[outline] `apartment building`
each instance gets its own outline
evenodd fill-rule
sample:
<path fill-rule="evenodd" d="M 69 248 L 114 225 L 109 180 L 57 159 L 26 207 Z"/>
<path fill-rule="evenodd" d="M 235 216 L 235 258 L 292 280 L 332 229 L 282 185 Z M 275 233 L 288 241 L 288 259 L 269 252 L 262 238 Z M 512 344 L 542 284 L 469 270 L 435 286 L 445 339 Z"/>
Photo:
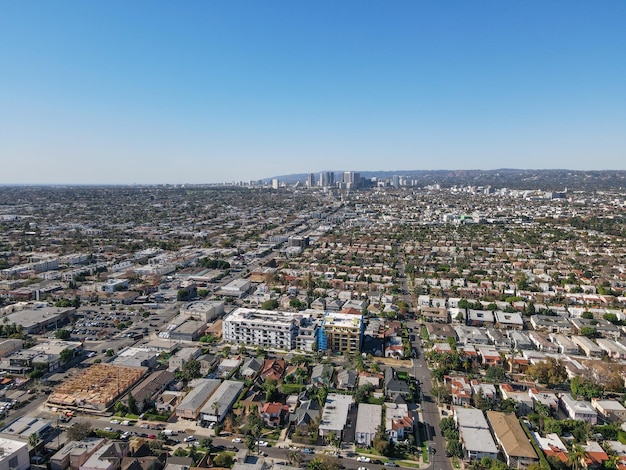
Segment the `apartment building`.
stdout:
<path fill-rule="evenodd" d="M 363 315 L 359 314 L 332 312 L 327 312 L 323 320 L 322 325 L 318 334 L 318 349 L 322 351 L 327 350 L 350 353 L 360 352 L 364 329 Z"/>
<path fill-rule="evenodd" d="M 296 339 L 299 334 L 302 314 L 274 311 L 252 309 L 240 307 L 234 310 L 223 319 L 223 338 L 225 342 L 276 349 L 291 350 L 296 348 Z"/>

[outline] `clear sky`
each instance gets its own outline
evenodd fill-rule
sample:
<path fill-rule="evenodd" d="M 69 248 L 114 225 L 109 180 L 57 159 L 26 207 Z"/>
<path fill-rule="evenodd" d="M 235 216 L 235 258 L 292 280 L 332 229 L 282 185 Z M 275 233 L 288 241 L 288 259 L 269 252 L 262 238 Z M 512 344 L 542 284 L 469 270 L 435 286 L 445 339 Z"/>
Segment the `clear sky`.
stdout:
<path fill-rule="evenodd" d="M 626 1 L 582 1 L 312 0 L 84 1 L 0 1 L 0 184 L 47 183 L 51 184 L 204 183 L 258 179 L 282 174 L 342 170 L 476 169 L 521 168 L 626 169 Z"/>

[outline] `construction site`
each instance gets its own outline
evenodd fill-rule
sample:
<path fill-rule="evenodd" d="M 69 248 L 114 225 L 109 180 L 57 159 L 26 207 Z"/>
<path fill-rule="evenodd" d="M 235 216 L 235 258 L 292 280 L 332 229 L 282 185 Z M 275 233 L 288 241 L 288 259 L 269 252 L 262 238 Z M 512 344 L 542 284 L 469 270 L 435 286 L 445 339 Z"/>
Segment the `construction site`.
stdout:
<path fill-rule="evenodd" d="M 58 385 L 51 394 L 47 403 L 49 407 L 63 407 L 70 408 L 85 412 L 100 413 L 105 411 L 114 404 L 117 399 L 141 380 L 148 369 L 141 367 L 132 367 L 109 364 L 99 363 L 91 366 L 78 376 L 70 379 Z"/>

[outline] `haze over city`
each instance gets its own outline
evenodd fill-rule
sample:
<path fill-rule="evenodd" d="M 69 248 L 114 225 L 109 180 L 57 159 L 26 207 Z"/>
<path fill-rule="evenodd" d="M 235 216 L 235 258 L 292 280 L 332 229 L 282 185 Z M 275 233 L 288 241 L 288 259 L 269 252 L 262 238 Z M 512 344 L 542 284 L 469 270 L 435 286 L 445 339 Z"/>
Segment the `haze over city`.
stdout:
<path fill-rule="evenodd" d="M 254 180 L 292 173 L 351 170 L 472 169 L 516 168 L 625 169 L 626 129 L 626 3 L 619 1 L 601 2 L 355 2 L 242 2 L 87 2 L 4 2 L 0 19 L 0 130 L 0 184 L 93 184 L 210 183 Z"/>

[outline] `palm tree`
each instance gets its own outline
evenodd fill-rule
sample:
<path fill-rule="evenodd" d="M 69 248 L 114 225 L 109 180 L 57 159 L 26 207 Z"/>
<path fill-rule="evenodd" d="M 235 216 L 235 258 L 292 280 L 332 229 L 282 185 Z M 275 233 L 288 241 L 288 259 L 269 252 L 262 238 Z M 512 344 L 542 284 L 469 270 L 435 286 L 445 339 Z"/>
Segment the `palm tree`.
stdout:
<path fill-rule="evenodd" d="M 583 460 L 586 456 L 586 452 L 581 445 L 574 445 L 571 451 L 568 456 L 568 463 L 573 470 L 580 470 L 583 465 Z"/>

